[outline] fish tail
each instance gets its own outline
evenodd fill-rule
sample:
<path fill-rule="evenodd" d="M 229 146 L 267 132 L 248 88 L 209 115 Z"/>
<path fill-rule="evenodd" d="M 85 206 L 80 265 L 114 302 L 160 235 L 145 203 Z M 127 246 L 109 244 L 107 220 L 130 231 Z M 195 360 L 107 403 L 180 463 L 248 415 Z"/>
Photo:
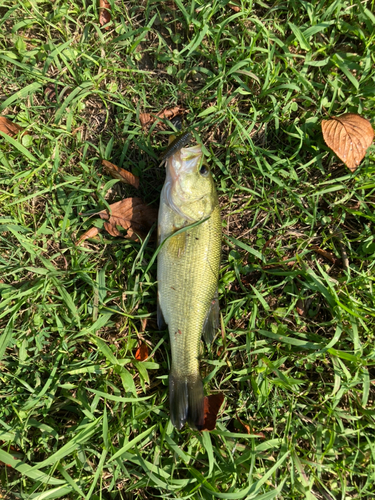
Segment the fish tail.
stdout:
<path fill-rule="evenodd" d="M 199 373 L 187 376 L 179 374 L 172 370 L 169 377 L 169 391 L 170 405 L 171 421 L 176 428 L 180 430 L 187 421 L 191 425 L 199 430 L 203 428 L 204 420 L 204 398 L 203 383 Z"/>

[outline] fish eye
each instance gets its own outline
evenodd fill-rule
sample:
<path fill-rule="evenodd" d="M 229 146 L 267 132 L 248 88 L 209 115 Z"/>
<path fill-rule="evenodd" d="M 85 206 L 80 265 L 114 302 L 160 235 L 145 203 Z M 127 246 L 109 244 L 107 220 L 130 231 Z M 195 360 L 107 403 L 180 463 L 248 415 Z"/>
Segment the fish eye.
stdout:
<path fill-rule="evenodd" d="M 209 171 L 206 165 L 203 164 L 200 169 L 199 172 L 202 176 L 207 176 L 209 172 Z"/>

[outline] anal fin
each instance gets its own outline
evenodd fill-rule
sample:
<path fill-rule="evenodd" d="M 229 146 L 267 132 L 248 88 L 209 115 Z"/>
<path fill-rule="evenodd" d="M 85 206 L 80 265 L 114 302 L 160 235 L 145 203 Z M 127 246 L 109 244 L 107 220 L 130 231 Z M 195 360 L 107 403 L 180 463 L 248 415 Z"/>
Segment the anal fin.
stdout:
<path fill-rule="evenodd" d="M 212 300 L 211 301 L 210 309 L 209 309 L 203 325 L 203 332 L 202 330 L 203 337 L 206 343 L 209 344 L 212 342 L 219 327 L 219 307 L 218 292 L 216 291 Z"/>

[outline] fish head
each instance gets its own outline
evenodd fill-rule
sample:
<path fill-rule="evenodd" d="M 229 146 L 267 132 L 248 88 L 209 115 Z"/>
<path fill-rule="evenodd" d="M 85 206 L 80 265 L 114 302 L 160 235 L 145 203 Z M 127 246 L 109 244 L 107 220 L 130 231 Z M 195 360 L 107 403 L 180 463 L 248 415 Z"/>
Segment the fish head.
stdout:
<path fill-rule="evenodd" d="M 214 182 L 209 169 L 203 157 L 202 150 L 200 144 L 193 147 L 180 149 L 166 161 L 167 175 L 164 194 L 166 203 L 176 212 L 181 216 L 191 221 L 198 221 L 206 217 L 210 216 L 217 202 L 217 197 Z"/>

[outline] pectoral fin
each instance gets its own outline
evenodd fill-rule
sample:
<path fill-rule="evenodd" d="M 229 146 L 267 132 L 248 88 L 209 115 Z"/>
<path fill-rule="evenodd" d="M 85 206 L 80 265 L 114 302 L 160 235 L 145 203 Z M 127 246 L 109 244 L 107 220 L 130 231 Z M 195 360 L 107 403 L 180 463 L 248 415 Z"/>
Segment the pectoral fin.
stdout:
<path fill-rule="evenodd" d="M 187 230 L 172 236 L 167 243 L 168 246 L 167 251 L 170 256 L 171 254 L 171 257 L 178 258 L 184 255 L 185 251 L 187 234 Z"/>
<path fill-rule="evenodd" d="M 216 291 L 211 303 L 210 309 L 208 311 L 203 327 L 203 338 L 207 344 L 211 343 L 215 336 L 216 332 L 219 327 L 219 307 L 218 292 Z"/>

